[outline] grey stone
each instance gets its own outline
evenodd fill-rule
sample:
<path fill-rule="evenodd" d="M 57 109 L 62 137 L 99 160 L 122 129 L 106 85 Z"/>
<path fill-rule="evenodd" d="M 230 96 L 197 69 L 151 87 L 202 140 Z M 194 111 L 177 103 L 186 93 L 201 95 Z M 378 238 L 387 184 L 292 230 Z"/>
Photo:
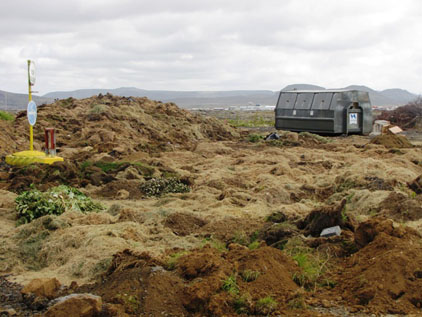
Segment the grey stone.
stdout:
<path fill-rule="evenodd" d="M 320 235 L 322 237 L 328 237 L 336 235 L 339 236 L 341 235 L 341 230 L 340 226 L 333 226 L 335 227 L 331 227 L 323 229 Z"/>

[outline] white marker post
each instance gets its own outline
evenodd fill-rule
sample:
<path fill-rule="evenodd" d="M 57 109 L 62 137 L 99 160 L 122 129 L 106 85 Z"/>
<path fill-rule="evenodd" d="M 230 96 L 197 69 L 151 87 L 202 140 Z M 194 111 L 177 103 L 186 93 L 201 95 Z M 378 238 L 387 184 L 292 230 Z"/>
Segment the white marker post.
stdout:
<path fill-rule="evenodd" d="M 29 60 L 27 61 L 28 65 L 28 92 L 29 102 L 27 108 L 27 113 L 28 119 L 30 126 L 30 151 L 33 151 L 33 125 L 35 124 L 37 116 L 37 110 L 35 102 L 32 101 L 32 92 L 31 88 L 35 83 L 35 65 L 33 61 Z"/>

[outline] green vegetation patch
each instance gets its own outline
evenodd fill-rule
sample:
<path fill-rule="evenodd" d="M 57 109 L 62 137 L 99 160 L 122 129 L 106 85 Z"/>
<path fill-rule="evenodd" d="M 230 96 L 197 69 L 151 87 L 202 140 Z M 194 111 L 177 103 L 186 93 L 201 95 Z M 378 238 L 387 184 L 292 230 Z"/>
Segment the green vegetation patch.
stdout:
<path fill-rule="evenodd" d="M 267 315 L 273 312 L 277 309 L 278 304 L 271 296 L 267 296 L 267 297 L 262 298 L 257 301 L 256 304 L 255 308 L 256 312 L 263 315 Z"/>
<path fill-rule="evenodd" d="M 107 108 L 107 106 L 103 104 L 94 104 L 93 106 L 92 104 L 90 111 L 88 111 L 92 114 L 100 114 L 106 112 Z"/>
<path fill-rule="evenodd" d="M 172 177 L 168 178 L 153 178 L 141 184 L 141 191 L 147 196 L 160 196 L 164 194 L 171 193 L 185 193 L 190 191 L 190 187 L 177 178 Z"/>
<path fill-rule="evenodd" d="M 253 143 L 257 143 L 264 139 L 264 136 L 256 134 L 249 134 L 248 137 L 248 141 Z"/>
<path fill-rule="evenodd" d="M 94 211 L 99 211 L 103 209 L 101 205 L 92 201 L 90 197 L 87 196 L 75 188 L 64 185 L 53 187 L 46 191 L 42 192 L 35 188 L 21 193 L 16 199 L 16 210 L 18 213 L 18 224 L 28 223 L 37 218 L 47 215 L 59 215 L 70 209 L 84 213 Z"/>
<path fill-rule="evenodd" d="M 299 136 L 303 138 L 313 139 L 321 143 L 325 144 L 331 142 L 331 140 L 325 137 L 321 136 L 317 134 L 315 134 L 308 132 L 301 132 L 300 131 Z"/>
<path fill-rule="evenodd" d="M 181 251 L 171 254 L 167 259 L 166 264 L 166 268 L 169 270 L 173 270 L 175 269 L 180 258 L 184 255 L 188 254 L 188 251 Z"/>
<path fill-rule="evenodd" d="M 236 276 L 237 275 L 233 274 L 223 281 L 222 289 L 226 291 L 232 295 L 235 296 L 239 294 L 239 288 L 236 281 Z"/>
<path fill-rule="evenodd" d="M 260 272 L 258 271 L 257 271 L 246 269 L 241 274 L 242 277 L 245 282 L 250 282 L 255 280 L 260 276 Z"/>
<path fill-rule="evenodd" d="M 16 117 L 12 114 L 8 112 L 0 110 L 0 120 L 11 121 L 13 121 L 15 118 Z"/>
<path fill-rule="evenodd" d="M 293 279 L 298 285 L 303 287 L 310 291 L 315 290 L 317 286 L 327 286 L 326 280 L 324 277 L 328 269 L 327 264 L 328 266 L 329 257 L 304 245 L 303 242 L 298 239 L 289 239 L 283 250 L 293 258 L 301 269 L 301 272 L 293 274 Z"/>
<path fill-rule="evenodd" d="M 275 123 L 274 118 L 270 119 L 257 114 L 256 114 L 250 119 L 239 119 L 241 118 L 232 119 L 228 120 L 229 124 L 235 127 L 273 127 Z"/>
<path fill-rule="evenodd" d="M 141 174 L 146 177 L 151 177 L 155 172 L 155 168 L 141 162 L 135 162 L 117 161 L 113 162 L 99 161 L 98 162 L 84 161 L 79 166 L 80 170 L 84 172 L 90 167 L 93 166 L 100 168 L 104 173 L 113 173 L 118 172 L 127 168 L 127 167 L 132 166 Z"/>

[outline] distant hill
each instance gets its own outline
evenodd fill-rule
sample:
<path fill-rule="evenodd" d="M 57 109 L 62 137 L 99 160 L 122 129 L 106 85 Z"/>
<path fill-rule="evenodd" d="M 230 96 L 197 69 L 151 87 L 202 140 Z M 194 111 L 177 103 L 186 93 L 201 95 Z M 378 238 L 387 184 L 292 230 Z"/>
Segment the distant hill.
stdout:
<path fill-rule="evenodd" d="M 38 104 L 49 103 L 56 99 L 63 99 L 71 97 L 79 99 L 90 97 L 94 95 L 110 93 L 119 96 L 147 97 L 150 99 L 165 102 L 173 102 L 181 107 L 188 108 L 200 108 L 257 105 L 275 105 L 280 91 L 262 90 L 242 90 L 220 91 L 179 91 L 157 90 L 146 90 L 133 87 L 122 87 L 115 89 L 85 89 L 70 91 L 60 91 L 48 93 L 41 97 L 36 96 L 34 99 Z M 377 91 L 365 86 L 353 85 L 344 88 L 347 89 L 355 89 L 368 91 L 373 105 L 382 106 L 393 106 L 406 104 L 410 101 L 415 100 L 417 96 L 403 89 L 389 89 L 381 91 Z M 19 110 L 25 109 L 27 104 L 27 95 L 23 94 L 7 93 L 7 103 L 8 109 Z M 320 86 L 307 84 L 293 84 L 285 87 L 281 90 L 322 90 L 326 88 Z M 5 109 L 5 92 L 0 90 L 0 109 Z"/>
<path fill-rule="evenodd" d="M 291 84 L 293 85 L 289 85 L 282 89 L 282 90 L 286 91 L 293 90 L 324 90 L 325 88 L 320 86 L 308 84 Z"/>
<path fill-rule="evenodd" d="M 124 87 L 115 89 L 85 89 L 66 92 L 66 91 L 52 92 L 43 96 L 51 99 L 57 98 L 62 99 L 70 97 L 77 98 L 86 98 L 94 95 L 110 93 L 114 95 L 121 96 L 146 97 L 150 99 L 166 102 L 173 102 L 183 107 L 219 106 L 236 106 L 245 105 L 249 103 L 275 104 L 278 93 L 267 90 L 245 90 L 223 91 L 176 91 L 154 90 L 145 90 L 132 87 Z"/>
<path fill-rule="evenodd" d="M 28 94 L 21 94 L 8 92 L 0 90 L 0 109 L 6 109 L 12 111 L 16 111 L 26 109 L 28 102 Z M 39 105 L 46 103 L 52 103 L 53 99 L 45 97 L 33 96 L 33 100 Z"/>

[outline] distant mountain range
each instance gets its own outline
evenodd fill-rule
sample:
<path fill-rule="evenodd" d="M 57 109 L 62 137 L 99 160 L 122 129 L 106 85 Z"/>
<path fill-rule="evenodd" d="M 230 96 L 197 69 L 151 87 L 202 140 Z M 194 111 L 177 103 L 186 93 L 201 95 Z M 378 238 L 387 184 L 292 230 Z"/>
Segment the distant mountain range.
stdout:
<path fill-rule="evenodd" d="M 21 94 L 8 92 L 0 90 L 0 109 L 5 110 L 15 111 L 19 110 L 26 109 L 28 102 L 28 94 Z M 33 94 L 33 100 L 39 105 L 45 103 L 50 103 L 55 100 L 50 98 L 35 96 Z"/>
<path fill-rule="evenodd" d="M 85 89 L 70 91 L 60 91 L 48 93 L 41 97 L 34 96 L 34 100 L 39 104 L 52 102 L 56 99 L 63 99 L 71 97 L 79 99 L 90 97 L 94 95 L 110 93 L 119 96 L 147 97 L 154 100 L 159 100 L 163 102 L 173 102 L 182 107 L 187 108 L 215 107 L 232 106 L 240 106 L 260 104 L 263 105 L 275 105 L 278 97 L 279 91 L 264 90 L 244 90 L 222 91 L 178 91 L 156 90 L 145 90 L 132 87 L 124 87 L 115 89 Z M 365 86 L 352 85 L 344 88 L 362 90 L 369 92 L 372 104 L 379 106 L 390 106 L 403 105 L 417 98 L 418 96 L 402 89 L 389 89 L 381 91 L 377 91 Z M 7 96 L 7 108 L 11 110 L 20 110 L 25 109 L 28 101 L 27 95 L 11 93 L 0 91 L 0 108 L 5 110 L 6 104 L 6 94 Z M 284 87 L 283 90 L 322 90 L 326 88 L 320 86 L 305 84 L 295 84 Z"/>

